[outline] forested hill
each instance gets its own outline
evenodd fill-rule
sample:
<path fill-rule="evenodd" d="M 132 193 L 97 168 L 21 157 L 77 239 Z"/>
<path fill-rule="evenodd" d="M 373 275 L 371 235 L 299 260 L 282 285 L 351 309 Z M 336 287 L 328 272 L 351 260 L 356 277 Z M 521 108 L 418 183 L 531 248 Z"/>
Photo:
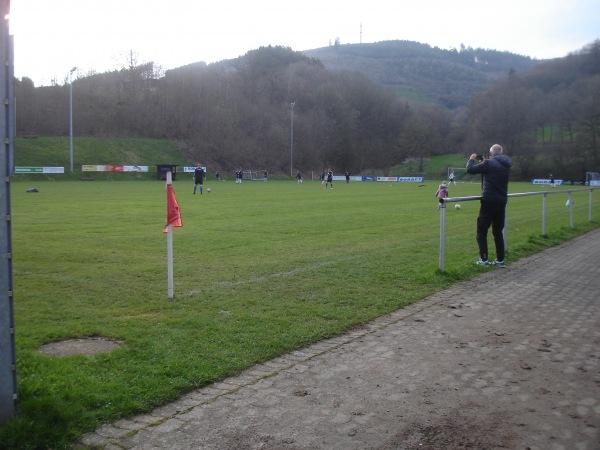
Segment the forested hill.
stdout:
<path fill-rule="evenodd" d="M 568 57 L 541 62 L 501 52 L 466 49 L 447 51 L 412 42 L 384 42 L 377 44 L 339 45 L 304 53 L 284 47 L 261 47 L 233 60 L 211 64 L 197 63 L 164 72 L 152 63 L 138 64 L 134 57 L 127 68 L 103 74 L 78 75 L 74 82 L 36 88 L 30 79 L 15 80 L 16 134 L 21 137 L 70 135 L 70 98 L 71 90 L 74 137 L 156 138 L 180 142 L 189 161 L 202 161 L 216 170 L 263 169 L 291 176 L 294 169 L 319 172 L 330 166 L 336 172 L 385 173 L 410 158 L 423 160 L 434 155 L 479 151 L 500 142 L 515 161 L 515 175 L 525 179 L 553 172 L 566 179 L 581 179 L 587 171 L 599 171 L 600 42 L 595 42 Z M 89 158 L 78 160 L 82 153 L 76 153 L 74 165 L 89 164 Z M 535 158 L 543 154 L 546 166 Z M 102 162 L 122 165 L 128 161 Z"/>
<path fill-rule="evenodd" d="M 474 94 L 488 87 L 511 72 L 521 73 L 530 70 L 541 62 L 526 56 L 493 50 L 466 48 L 446 50 L 416 42 L 395 40 L 366 44 L 338 44 L 327 47 L 301 52 L 306 55 L 320 60 L 328 70 L 344 70 L 360 72 L 372 81 L 392 90 L 411 103 L 438 104 L 451 109 L 467 105 Z"/>

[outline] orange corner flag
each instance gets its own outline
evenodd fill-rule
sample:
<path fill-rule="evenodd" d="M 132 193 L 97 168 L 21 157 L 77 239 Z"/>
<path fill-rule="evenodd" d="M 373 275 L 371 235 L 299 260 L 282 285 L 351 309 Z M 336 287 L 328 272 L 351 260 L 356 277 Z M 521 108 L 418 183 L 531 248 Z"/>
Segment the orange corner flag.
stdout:
<path fill-rule="evenodd" d="M 167 233 L 169 224 L 173 225 L 173 227 L 183 227 L 182 222 L 181 215 L 178 203 L 176 198 L 175 193 L 171 184 L 167 184 L 167 216 L 165 228 L 162 233 Z"/>

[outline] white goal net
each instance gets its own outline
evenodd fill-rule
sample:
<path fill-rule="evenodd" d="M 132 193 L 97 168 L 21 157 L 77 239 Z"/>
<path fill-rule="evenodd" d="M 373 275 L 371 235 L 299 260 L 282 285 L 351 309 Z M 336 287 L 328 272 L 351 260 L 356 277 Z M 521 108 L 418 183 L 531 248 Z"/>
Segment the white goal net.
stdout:
<path fill-rule="evenodd" d="M 600 173 L 596 172 L 586 172 L 586 185 L 593 186 L 600 186 Z"/>
<path fill-rule="evenodd" d="M 258 181 L 266 181 L 268 178 L 268 172 L 265 170 L 243 170 L 243 179 L 245 180 Z"/>

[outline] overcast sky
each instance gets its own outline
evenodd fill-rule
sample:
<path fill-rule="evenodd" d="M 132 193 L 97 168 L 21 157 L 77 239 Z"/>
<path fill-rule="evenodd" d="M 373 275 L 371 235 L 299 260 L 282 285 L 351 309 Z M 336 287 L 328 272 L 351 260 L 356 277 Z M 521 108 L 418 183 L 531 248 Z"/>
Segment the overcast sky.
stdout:
<path fill-rule="evenodd" d="M 461 45 L 506 51 L 542 59 L 565 56 L 600 38 L 600 0 L 239 0 L 11 0 L 10 28 L 15 40 L 15 77 L 30 77 L 37 86 L 51 84 L 53 78 L 62 85 L 74 65 L 79 69 L 73 76 L 84 76 L 92 70 L 104 72 L 125 66 L 127 52 L 134 51 L 140 63 L 152 61 L 166 70 L 199 61 L 211 62 L 235 58 L 261 46 L 280 45 L 299 51 L 325 47 L 339 38 L 341 43 L 369 43 L 387 40 L 411 40 L 446 49 L 457 48 Z"/>

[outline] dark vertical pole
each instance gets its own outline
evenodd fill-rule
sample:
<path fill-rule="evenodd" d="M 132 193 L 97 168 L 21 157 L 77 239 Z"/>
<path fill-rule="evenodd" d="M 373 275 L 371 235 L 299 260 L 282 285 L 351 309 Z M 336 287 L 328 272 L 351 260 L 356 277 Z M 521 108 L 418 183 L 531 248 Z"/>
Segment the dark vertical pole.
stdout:
<path fill-rule="evenodd" d="M 73 96 L 72 91 L 72 73 L 78 68 L 74 67 L 70 70 L 69 75 L 69 110 L 70 132 L 70 172 L 73 173 L 73 104 L 72 100 Z"/>
<path fill-rule="evenodd" d="M 0 55 L 2 64 L 0 70 L 0 85 L 2 104 L 0 115 L 0 122 L 2 130 L 2 141 L 0 145 L 0 319 L 0 422 L 8 421 L 14 414 L 17 391 L 14 322 L 12 266 L 11 214 L 10 195 L 10 178 L 13 172 L 14 118 L 15 103 L 14 94 L 14 76 L 13 43 L 12 38 L 9 34 L 8 20 L 6 18 L 10 11 L 10 0 L 0 0 Z"/>

